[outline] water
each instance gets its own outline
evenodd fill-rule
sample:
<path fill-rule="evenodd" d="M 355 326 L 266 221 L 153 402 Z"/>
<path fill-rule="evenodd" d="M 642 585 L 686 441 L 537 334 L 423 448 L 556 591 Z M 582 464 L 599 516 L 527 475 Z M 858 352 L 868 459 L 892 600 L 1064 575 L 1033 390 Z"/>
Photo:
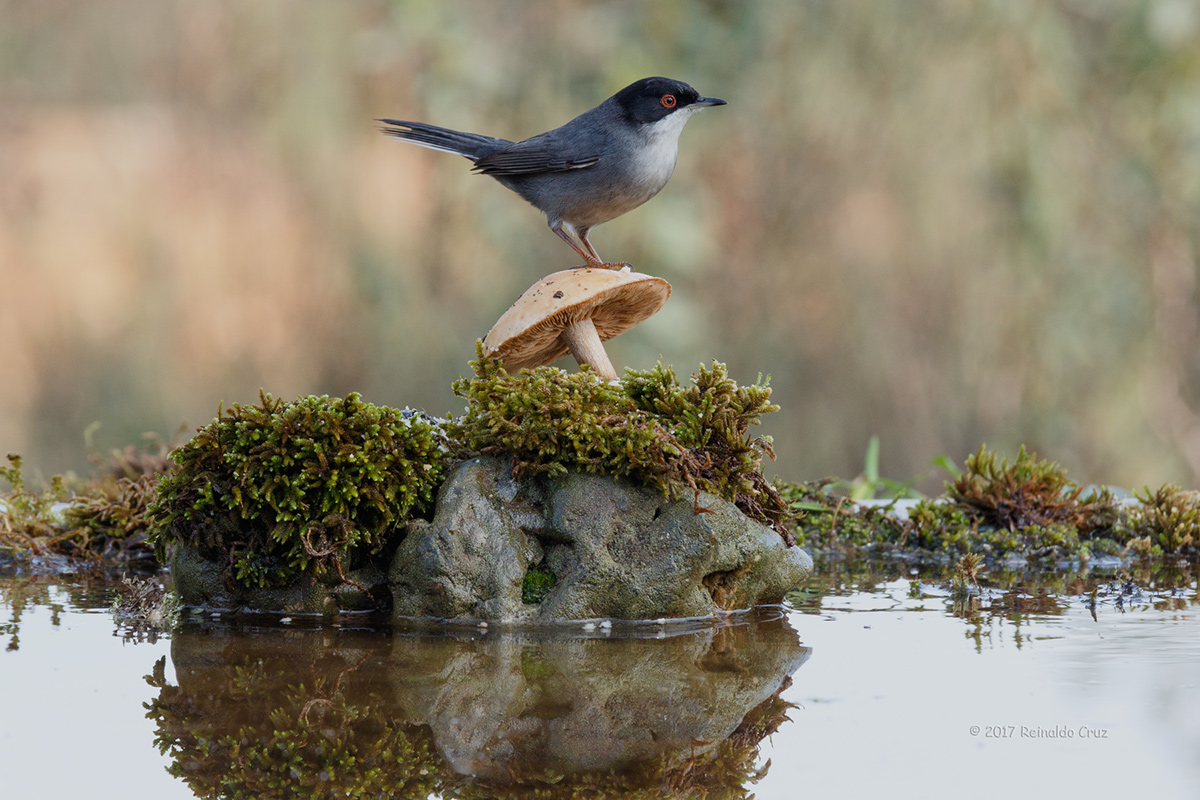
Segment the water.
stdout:
<path fill-rule="evenodd" d="M 119 627 L 108 612 L 112 584 L 100 578 L 0 578 L 0 632 L 8 649 L 0 655 L 0 766 L 6 798 L 248 796 L 368 796 L 519 797 L 540 786 L 543 796 L 865 797 L 1044 796 L 1067 791 L 1108 796 L 1195 797 L 1200 780 L 1200 598 L 1190 573 L 1135 575 L 1132 582 L 1072 573 L 993 576 L 1007 588 L 969 601 L 953 599 L 938 568 L 828 565 L 784 607 L 692 626 L 645 626 L 519 634 L 475 627 L 446 634 L 393 630 L 370 618 L 344 617 L 329 625 L 307 620 L 192 618 L 168 638 Z"/>

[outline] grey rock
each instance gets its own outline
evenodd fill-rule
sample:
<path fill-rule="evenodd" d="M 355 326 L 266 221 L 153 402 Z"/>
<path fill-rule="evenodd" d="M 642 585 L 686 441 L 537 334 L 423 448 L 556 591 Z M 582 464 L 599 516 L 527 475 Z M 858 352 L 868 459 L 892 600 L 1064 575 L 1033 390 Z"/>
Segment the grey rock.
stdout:
<path fill-rule="evenodd" d="M 394 558 L 389 575 L 396 618 L 430 618 L 460 622 L 542 623 L 575 620 L 704 617 L 713 613 L 778 602 L 812 570 L 812 560 L 801 548 L 787 546 L 776 532 L 747 518 L 732 503 L 706 493 L 670 502 L 654 491 L 605 476 L 571 473 L 561 479 L 533 478 L 514 481 L 508 459 L 486 456 L 463 462 L 443 485 L 433 521 L 412 526 Z M 522 603 L 522 585 L 529 568 L 549 569 L 558 581 L 539 604 Z"/>

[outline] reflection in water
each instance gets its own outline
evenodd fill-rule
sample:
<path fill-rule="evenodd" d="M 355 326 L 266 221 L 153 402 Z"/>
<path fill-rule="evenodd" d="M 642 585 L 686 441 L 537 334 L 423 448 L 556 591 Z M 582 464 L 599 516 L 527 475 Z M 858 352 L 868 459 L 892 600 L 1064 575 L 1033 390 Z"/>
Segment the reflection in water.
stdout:
<path fill-rule="evenodd" d="M 7 639 L 5 651 L 14 652 L 20 649 L 20 632 L 23 616 L 27 610 L 43 607 L 50 611 L 49 622 L 51 626 L 59 627 L 63 613 L 69 608 L 76 609 L 103 607 L 108 603 L 106 592 L 116 578 L 111 573 L 97 569 L 77 574 L 61 573 L 49 569 L 31 574 L 13 574 L 12 565 L 0 563 L 0 608 L 8 608 L 9 619 L 0 623 L 0 637 Z M 57 563 L 59 559 L 43 559 L 51 564 Z"/>
<path fill-rule="evenodd" d="M 809 653 L 781 613 L 763 612 L 671 635 L 618 637 L 484 632 L 447 636 L 344 630 L 253 630 L 190 624 L 174 635 L 171 652 L 179 686 L 167 685 L 162 661 L 148 679 L 160 694 L 147 706 L 157 726 L 157 744 L 172 760 L 170 771 L 204 797 L 426 796 L 473 797 L 527 796 L 536 787 L 538 797 L 664 797 L 705 795 L 743 798 L 768 765 L 756 768 L 759 743 L 785 720 L 789 705 L 779 697 Z"/>
<path fill-rule="evenodd" d="M 966 595 L 953 591 L 954 564 L 947 562 L 910 561 L 901 557 L 842 561 L 817 557 L 817 567 L 804 586 L 789 593 L 786 600 L 802 614 L 823 614 L 833 611 L 945 612 L 966 622 L 966 637 L 978 653 L 995 646 L 995 633 L 1003 632 L 1007 641 L 1019 651 L 1028 641 L 1025 630 L 1033 620 L 1066 616 L 1072 608 L 1087 608 L 1093 621 L 1137 611 L 1184 611 L 1200 604 L 1200 593 L 1195 564 L 1167 560 L 1109 562 L 1102 565 L 1075 562 L 1053 569 L 991 564 L 981 569 L 978 588 Z"/>

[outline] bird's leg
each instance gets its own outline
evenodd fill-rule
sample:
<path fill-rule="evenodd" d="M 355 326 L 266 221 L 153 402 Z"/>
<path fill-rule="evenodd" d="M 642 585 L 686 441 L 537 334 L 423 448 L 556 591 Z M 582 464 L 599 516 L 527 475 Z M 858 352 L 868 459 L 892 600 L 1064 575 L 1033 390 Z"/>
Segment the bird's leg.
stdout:
<path fill-rule="evenodd" d="M 584 237 L 582 240 L 587 246 L 587 250 L 581 248 L 567 232 L 559 225 L 551 225 L 551 230 L 575 250 L 578 254 L 584 258 L 587 263 L 578 268 L 606 268 L 607 266 L 598 256 Z"/>
<path fill-rule="evenodd" d="M 560 221 L 550 225 L 551 230 L 583 257 L 586 263 L 576 268 L 602 268 L 609 269 L 627 267 L 632 267 L 627 262 L 613 263 L 603 261 L 589 241 L 587 235 L 590 228 L 581 228 L 577 229 Z M 580 239 L 578 244 L 564 228 L 568 228 Z"/>

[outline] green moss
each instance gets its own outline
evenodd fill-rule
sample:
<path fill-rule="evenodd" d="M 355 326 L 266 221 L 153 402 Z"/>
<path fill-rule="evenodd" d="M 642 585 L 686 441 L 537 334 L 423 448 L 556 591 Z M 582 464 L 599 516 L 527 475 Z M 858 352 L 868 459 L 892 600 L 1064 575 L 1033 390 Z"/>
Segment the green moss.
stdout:
<path fill-rule="evenodd" d="M 728 377 L 724 365 L 714 362 L 711 368 L 700 367 L 689 386 L 682 386 L 671 369 L 661 364 L 646 372 L 628 370 L 621 382 L 606 382 L 587 369 L 572 374 L 550 366 L 509 374 L 495 360 L 484 357 L 480 348 L 474 376 L 454 383 L 454 392 L 468 401 L 467 413 L 451 426 L 452 434 L 471 452 L 512 454 L 515 473 L 562 475 L 570 469 L 626 477 L 674 497 L 687 489 L 710 492 L 732 501 L 750 517 L 773 525 L 788 537 L 782 522 L 788 515 L 787 504 L 761 473 L 762 458 L 773 457 L 769 438 L 751 436 L 749 430 L 763 414 L 775 411 L 766 380 L 742 388 Z"/>
<path fill-rule="evenodd" d="M 357 565 L 359 559 L 398 541 L 397 528 L 413 516 L 427 513 L 451 459 L 448 444 L 438 425 L 422 415 L 374 406 L 353 393 L 345 398 L 305 397 L 289 403 L 262 394 L 258 406 L 234 405 L 171 454 L 178 468 L 161 480 L 151 513 L 156 526 L 150 539 L 161 555 L 168 545 L 183 544 L 228 564 L 232 579 L 246 586 L 282 585 L 305 573 L 320 575 Z"/>
<path fill-rule="evenodd" d="M 545 569 L 530 569 L 526 574 L 522 584 L 522 602 L 526 604 L 535 605 L 541 602 L 549 593 L 557 582 L 557 577 L 553 572 Z"/>
<path fill-rule="evenodd" d="M 902 545 L 907 527 L 892 514 L 892 505 L 860 506 L 845 495 L 835 494 L 834 487 L 839 483 L 830 479 L 813 482 L 784 484 L 780 488 L 780 494 L 796 515 L 795 539 L 799 545 L 816 550 L 854 549 L 882 545 Z"/>
<path fill-rule="evenodd" d="M 1131 542 L 1137 541 L 1145 555 L 1195 553 L 1200 552 L 1200 492 L 1182 490 L 1178 485 L 1165 485 L 1153 493 L 1146 487 L 1136 496 L 1141 504 L 1130 509 L 1123 530 Z"/>
<path fill-rule="evenodd" d="M 982 525 L 1012 530 L 1063 525 L 1086 530 L 1098 525 L 1095 515 L 1109 510 L 1114 502 L 1105 489 L 1081 499 L 1084 489 L 1068 480 L 1065 472 L 1054 462 L 1039 459 L 1021 447 L 1014 463 L 1010 466 L 1005 459 L 981 446 L 978 451 L 967 459 L 965 472 L 947 486 L 947 495 L 952 501 L 971 510 L 972 514 Z"/>
<path fill-rule="evenodd" d="M 867 548 L 961 556 L 973 552 L 997 556 L 1011 554 L 1028 558 L 1077 556 L 1120 553 L 1134 536 L 1147 536 L 1148 527 L 1132 527 L 1126 521 L 1128 514 L 1106 489 L 1086 491 L 1069 480 L 1057 464 L 1039 459 L 1022 448 L 1013 464 L 982 447 L 966 461 L 966 469 L 948 484 L 945 497 L 921 501 L 910 509 L 905 520 L 896 519 L 888 506 L 860 506 L 831 491 L 832 481 L 789 485 L 783 494 L 800 513 L 796 539 L 815 549 L 841 550 Z"/>
<path fill-rule="evenodd" d="M 62 519 L 54 510 L 55 505 L 66 500 L 69 496 L 65 478 L 57 475 L 43 491 L 35 491 L 27 488 L 22 469 L 22 458 L 16 454 L 7 454 L 8 465 L 0 465 L 0 478 L 9 483 L 11 488 L 0 507 L 0 549 L 17 553 L 41 554 L 74 550 L 75 538 L 71 532 L 62 530 Z"/>
<path fill-rule="evenodd" d="M 126 562 L 141 558 L 153 558 L 152 550 L 145 542 L 149 529 L 147 511 L 159 473 L 166 469 L 165 446 L 158 442 L 152 450 L 144 451 L 129 447 L 103 458 L 92 456 L 97 468 L 96 474 L 85 481 L 62 475 L 53 477 L 41 491 L 29 490 L 22 472 L 22 459 L 16 455 L 8 455 L 8 466 L 0 466 L 0 477 L 11 483 L 11 492 L 0 499 L 0 550 L 21 557 L 53 554 L 88 559 Z"/>

